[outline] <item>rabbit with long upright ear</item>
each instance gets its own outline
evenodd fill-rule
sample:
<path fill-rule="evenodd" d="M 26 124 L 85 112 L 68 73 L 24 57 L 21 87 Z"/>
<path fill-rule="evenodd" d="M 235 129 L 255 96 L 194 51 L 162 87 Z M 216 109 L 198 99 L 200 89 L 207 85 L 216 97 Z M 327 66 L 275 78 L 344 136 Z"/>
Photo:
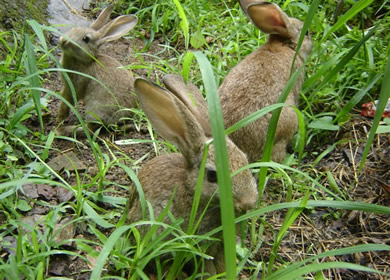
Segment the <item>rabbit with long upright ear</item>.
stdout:
<path fill-rule="evenodd" d="M 141 107 L 157 132 L 165 139 L 174 143 L 181 153 L 172 153 L 158 156 L 145 164 L 138 173 L 138 178 L 142 186 L 145 198 L 152 206 L 154 213 L 154 217 L 158 217 L 167 205 L 173 193 L 175 193 L 170 210 L 173 216 L 184 218 L 183 231 L 187 230 L 193 200 L 205 144 L 210 138 L 210 128 L 206 119 L 204 109 L 205 103 L 198 89 L 191 84 L 187 86 L 181 78 L 170 75 L 162 79 L 170 90 L 164 89 L 149 81 L 142 79 L 135 79 L 135 90 Z M 206 208 L 209 201 L 211 202 L 196 233 L 203 234 L 221 225 L 221 219 L 215 158 L 214 146 L 210 145 L 207 158 L 198 215 Z M 255 181 L 250 171 L 246 169 L 232 177 L 232 187 L 235 210 L 239 213 L 254 208 L 257 202 L 258 192 Z M 220 241 L 209 247 L 207 253 L 215 259 L 205 261 L 205 271 L 211 275 L 225 271 L 223 245 Z M 248 164 L 246 155 L 241 151 L 227 137 L 226 141 L 229 158 L 230 171 L 233 172 Z M 132 223 L 143 219 L 141 205 L 138 199 L 138 194 L 135 190 L 131 195 L 128 219 Z M 144 227 L 140 229 L 142 235 L 148 229 Z M 169 223 L 170 220 L 167 216 L 164 222 Z"/>
<path fill-rule="evenodd" d="M 86 113 L 85 119 L 90 129 L 95 130 L 98 126 L 96 122 L 101 122 L 105 125 L 117 123 L 120 119 L 131 115 L 129 109 L 136 106 L 136 102 L 133 85 L 134 81 L 132 74 L 126 69 L 119 69 L 122 65 L 114 58 L 104 54 L 99 51 L 100 46 L 105 43 L 111 41 L 116 40 L 128 33 L 137 24 L 137 17 L 133 15 L 126 15 L 118 17 L 109 22 L 113 6 L 109 6 L 104 9 L 96 20 L 88 27 L 77 27 L 73 28 L 60 38 L 59 44 L 63 52 L 62 64 L 65 69 L 83 73 L 84 74 L 67 72 L 77 95 L 77 100 L 82 100 L 84 104 Z M 71 89 L 64 77 L 64 86 L 62 91 L 62 95 L 69 103 L 74 104 Z M 69 115 L 69 107 L 64 103 L 60 103 L 57 120 L 62 121 Z M 61 135 L 70 135 L 73 133 L 75 126 L 64 126 L 57 129 L 57 133 Z M 89 75 L 96 79 L 96 80 L 84 76 L 83 74 Z M 82 131 L 81 127 L 78 131 Z"/>
<path fill-rule="evenodd" d="M 264 32 L 270 34 L 266 43 L 248 56 L 230 71 L 219 88 L 225 126 L 229 127 L 246 116 L 276 102 L 290 77 L 290 72 L 296 48 L 303 24 L 300 20 L 289 17 L 275 4 L 262 1 L 246 0 L 240 0 L 241 7 L 257 28 Z M 249 162 L 254 162 L 260 159 L 262 155 L 271 112 L 263 117 L 233 133 L 230 137 L 236 145 L 248 155 Z M 286 153 L 286 148 L 296 132 L 298 125 L 298 120 L 294 109 L 290 107 L 284 107 L 281 113 L 276 132 L 272 156 L 273 161 L 281 162 L 284 158 Z M 306 35 L 294 65 L 294 70 L 302 66 L 312 49 L 312 40 Z M 296 82 L 285 103 L 297 106 L 300 91 L 304 77 L 303 70 L 302 73 Z"/>

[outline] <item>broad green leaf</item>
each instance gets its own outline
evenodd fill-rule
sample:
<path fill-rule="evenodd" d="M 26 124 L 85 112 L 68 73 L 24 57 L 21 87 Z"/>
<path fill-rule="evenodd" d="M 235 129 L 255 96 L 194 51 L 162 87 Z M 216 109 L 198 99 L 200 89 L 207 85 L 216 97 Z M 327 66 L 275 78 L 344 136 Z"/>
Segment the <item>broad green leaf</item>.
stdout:
<path fill-rule="evenodd" d="M 17 208 L 22 211 L 25 212 L 31 210 L 32 208 L 27 201 L 23 199 L 19 199 L 17 202 Z"/>
<path fill-rule="evenodd" d="M 329 116 L 325 116 L 311 122 L 308 126 L 308 127 L 313 129 L 328 130 L 335 131 L 339 130 L 340 127 L 338 125 L 334 125 L 333 122 L 333 118 Z"/>
<path fill-rule="evenodd" d="M 199 30 L 196 31 L 196 32 L 192 34 L 191 38 L 190 43 L 193 48 L 198 49 L 202 47 L 202 46 L 206 44 L 206 41 L 201 31 Z"/>
<path fill-rule="evenodd" d="M 200 52 L 194 52 L 200 68 L 206 92 L 209 116 L 216 156 L 216 165 L 218 177 L 218 181 L 223 231 L 223 236 L 225 252 L 226 278 L 230 280 L 236 279 L 236 254 L 234 212 L 231 180 L 229 166 L 229 160 L 227 152 L 221 105 L 219 101 L 219 96 L 217 91 L 217 87 L 211 65 L 204 54 Z"/>
<path fill-rule="evenodd" d="M 91 206 L 89 201 L 85 201 L 83 205 L 83 209 L 85 212 L 88 218 L 89 218 L 93 221 L 100 226 L 104 228 L 109 228 L 114 227 L 114 225 L 105 221 Z"/>

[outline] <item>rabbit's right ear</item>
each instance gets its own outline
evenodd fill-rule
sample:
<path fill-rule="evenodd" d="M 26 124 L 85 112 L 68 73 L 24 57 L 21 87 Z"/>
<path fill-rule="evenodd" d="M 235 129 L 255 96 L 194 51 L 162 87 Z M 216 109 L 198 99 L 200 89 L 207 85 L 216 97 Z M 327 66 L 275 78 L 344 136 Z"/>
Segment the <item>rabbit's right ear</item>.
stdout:
<path fill-rule="evenodd" d="M 206 140 L 203 130 L 196 118 L 186 106 L 181 101 L 168 91 L 151 82 L 141 78 L 137 78 L 134 84 L 136 93 L 141 107 L 151 123 L 158 133 L 165 139 L 172 142 L 177 145 L 181 153 L 183 154 L 190 166 L 197 164 L 199 156 Z"/>
<path fill-rule="evenodd" d="M 90 26 L 93 29 L 97 31 L 102 28 L 105 24 L 109 22 L 111 13 L 112 13 L 114 7 L 115 6 L 112 5 L 108 6 L 102 11 L 98 17 Z"/>
<path fill-rule="evenodd" d="M 242 8 L 247 15 L 256 27 L 262 31 L 269 34 L 278 34 L 286 38 L 291 38 L 295 36 L 294 32 L 291 28 L 289 17 L 280 9 L 280 7 L 273 3 L 263 1 L 249 0 L 240 0 L 240 4 Z"/>
<path fill-rule="evenodd" d="M 100 38 L 99 43 L 100 44 L 118 39 L 123 36 L 127 34 L 130 30 L 132 30 L 137 23 L 138 19 L 135 15 L 124 15 L 116 18 L 107 24 L 98 31 L 99 33 Z"/>
<path fill-rule="evenodd" d="M 203 128 L 204 132 L 207 137 L 211 137 L 211 129 L 209 124 L 207 104 L 202 94 L 198 88 L 190 82 L 185 83 L 181 75 L 168 74 L 163 77 L 163 82 L 166 88 L 173 94 L 183 102 L 186 106 L 194 115 Z"/>

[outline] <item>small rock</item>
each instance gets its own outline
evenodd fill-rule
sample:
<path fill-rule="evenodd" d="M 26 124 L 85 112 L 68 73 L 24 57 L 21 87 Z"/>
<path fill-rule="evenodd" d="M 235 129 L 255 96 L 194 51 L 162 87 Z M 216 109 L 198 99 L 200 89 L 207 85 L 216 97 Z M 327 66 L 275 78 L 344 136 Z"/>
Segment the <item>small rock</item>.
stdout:
<path fill-rule="evenodd" d="M 77 158 L 76 154 L 74 152 L 70 152 L 68 153 L 59 155 L 48 162 L 48 164 L 53 170 L 57 172 L 63 169 L 74 170 L 84 170 L 87 168 L 81 160 Z"/>
<path fill-rule="evenodd" d="M 73 219 L 68 217 L 69 218 L 64 218 L 61 222 L 56 224 L 54 228 L 54 239 L 53 241 L 58 244 L 58 243 L 62 243 L 62 242 L 73 238 L 75 233 L 75 230 L 74 223 L 68 223 Z M 73 242 L 66 242 L 68 243 L 63 243 L 66 245 L 71 246 Z"/>
<path fill-rule="evenodd" d="M 29 183 L 22 185 L 22 191 L 25 196 L 32 199 L 35 199 L 39 197 L 37 190 L 37 188 L 36 184 Z"/>
<path fill-rule="evenodd" d="M 54 199 L 56 197 L 57 193 L 54 188 L 49 185 L 39 184 L 37 186 L 37 191 L 40 197 L 47 201 Z"/>
<path fill-rule="evenodd" d="M 50 273 L 57 276 L 65 276 L 69 275 L 69 270 L 68 272 L 69 264 L 70 264 L 69 257 L 66 255 L 63 254 L 59 255 L 55 255 L 52 257 L 51 258 L 49 268 L 49 273 Z"/>
<path fill-rule="evenodd" d="M 82 9 L 85 10 L 89 11 L 91 9 L 90 4 L 88 0 L 84 0 L 82 4 Z"/>
<path fill-rule="evenodd" d="M 33 204 L 35 205 L 33 206 L 31 211 L 27 214 L 32 215 L 36 215 L 36 214 L 40 215 L 44 215 L 49 213 L 50 209 L 48 206 L 42 206 L 37 204 Z"/>
<path fill-rule="evenodd" d="M 6 252 L 11 255 L 16 255 L 17 240 L 16 239 L 14 236 L 6 236 L 2 238 L 1 243 L 0 250 L 2 250 Z"/>
<path fill-rule="evenodd" d="M 42 215 L 34 214 L 36 215 L 22 217 L 21 220 L 21 222 L 26 224 L 30 226 L 28 227 L 24 227 L 24 230 L 27 232 L 31 232 L 31 230 L 39 224 L 41 229 L 42 227 L 43 229 L 43 223 L 46 217 L 46 215 Z"/>
<path fill-rule="evenodd" d="M 56 187 L 57 195 L 59 202 L 65 202 L 70 200 L 74 197 L 73 192 L 65 188 L 61 187 Z"/>

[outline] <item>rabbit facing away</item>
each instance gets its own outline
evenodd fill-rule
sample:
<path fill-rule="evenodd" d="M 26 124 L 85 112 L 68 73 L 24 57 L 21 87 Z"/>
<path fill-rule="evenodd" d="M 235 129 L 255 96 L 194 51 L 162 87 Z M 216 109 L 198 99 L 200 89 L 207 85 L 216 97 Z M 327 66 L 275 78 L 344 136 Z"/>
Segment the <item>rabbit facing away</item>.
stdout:
<path fill-rule="evenodd" d="M 136 102 L 133 85 L 134 81 L 132 74 L 126 69 L 119 69 L 122 65 L 114 58 L 101 53 L 99 49 L 102 44 L 118 39 L 128 33 L 137 24 L 137 17 L 133 15 L 126 15 L 118 17 L 110 22 L 110 15 L 113 9 L 112 5 L 104 9 L 93 23 L 88 27 L 74 27 L 61 37 L 59 44 L 63 52 L 62 61 L 63 68 L 89 75 L 100 81 L 100 83 L 92 79 L 81 74 L 68 72 L 68 74 L 76 93 L 77 99 L 83 101 L 86 113 L 85 120 L 90 130 L 94 132 L 99 126 L 96 121 L 101 121 L 104 125 L 108 125 L 118 123 L 121 118 L 132 115 L 128 109 L 136 106 Z M 74 103 L 70 86 L 62 74 L 64 86 L 61 94 L 65 99 L 73 105 Z M 61 102 L 57 117 L 58 121 L 63 121 L 69 114 L 69 108 L 65 103 Z M 70 136 L 74 132 L 75 126 L 62 126 L 57 129 L 56 134 Z M 76 132 L 82 134 L 82 128 L 80 127 Z"/>
<path fill-rule="evenodd" d="M 289 17 L 275 4 L 263 1 L 247 0 L 240 0 L 241 7 L 256 27 L 269 35 L 267 42 L 249 55 L 229 72 L 219 89 L 225 126 L 229 127 L 246 116 L 276 102 L 290 77 L 290 70 L 303 24 L 300 20 Z M 271 113 L 261 118 L 231 134 L 230 138 L 239 148 L 247 154 L 249 162 L 254 162 L 260 159 L 262 155 Z M 272 160 L 280 163 L 284 159 L 287 146 L 298 129 L 298 120 L 294 109 L 290 107 L 283 107 L 276 131 L 272 156 Z M 313 41 L 306 35 L 294 64 L 294 71 L 302 66 L 305 60 L 311 52 Z M 284 103 L 297 106 L 300 91 L 304 78 L 303 70 Z"/>
<path fill-rule="evenodd" d="M 186 231 L 191 213 L 191 209 L 205 144 L 210 139 L 211 131 L 207 119 L 207 106 L 200 91 L 193 84 L 186 85 L 180 76 L 168 75 L 162 79 L 169 91 L 149 81 L 139 78 L 135 80 L 135 90 L 141 107 L 157 132 L 166 140 L 173 142 L 179 149 L 180 153 L 171 153 L 159 156 L 146 163 L 138 173 L 138 178 L 142 186 L 145 198 L 152 205 L 155 217 L 159 216 L 168 203 L 173 193 L 175 193 L 170 209 L 173 216 L 183 218 L 182 230 Z M 208 153 L 198 215 L 207 207 L 208 202 L 212 199 L 198 229 L 197 234 L 204 234 L 221 225 L 214 146 L 210 144 Z M 245 170 L 232 177 L 232 189 L 235 209 L 237 213 L 241 213 L 256 206 L 258 194 L 256 183 L 250 171 Z M 223 246 L 222 242 L 217 242 L 208 248 L 207 253 L 212 256 L 214 260 L 206 260 L 204 270 L 211 276 L 225 271 Z M 233 172 L 248 164 L 246 156 L 234 143 L 226 138 L 230 169 Z M 130 223 L 142 220 L 142 211 L 136 190 L 130 195 L 128 220 Z M 147 228 L 144 226 L 140 228 L 141 234 L 145 234 Z M 169 224 L 170 219 L 166 217 L 164 222 Z M 221 238 L 222 233 L 216 237 Z"/>

